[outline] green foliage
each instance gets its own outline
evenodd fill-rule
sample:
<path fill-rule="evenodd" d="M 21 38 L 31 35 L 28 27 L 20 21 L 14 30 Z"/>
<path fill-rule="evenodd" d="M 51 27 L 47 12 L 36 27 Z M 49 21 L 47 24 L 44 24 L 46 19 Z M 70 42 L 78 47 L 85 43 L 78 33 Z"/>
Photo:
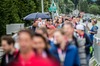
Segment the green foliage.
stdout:
<path fill-rule="evenodd" d="M 100 6 L 100 0 L 97 0 L 96 3 L 96 4 Z"/>
<path fill-rule="evenodd" d="M 0 36 L 4 35 L 5 33 L 6 35 L 6 24 L 17 23 L 22 23 L 23 22 L 22 18 L 31 13 L 36 12 L 41 12 L 41 0 L 0 0 Z M 45 11 L 48 11 L 48 7 L 49 5 L 48 0 L 44 0 L 44 7 Z"/>
<path fill-rule="evenodd" d="M 98 5 L 94 4 L 92 5 L 90 5 L 89 8 L 89 13 L 96 14 L 100 14 L 100 9 Z"/>
<path fill-rule="evenodd" d="M 88 12 L 88 4 L 87 0 L 83 0 L 85 1 L 82 1 L 78 4 L 80 4 L 80 11 L 87 12 Z"/>
<path fill-rule="evenodd" d="M 93 3 L 92 0 L 87 0 L 88 4 L 92 4 Z"/>
<path fill-rule="evenodd" d="M 74 3 L 72 1 L 68 0 L 68 3 L 66 3 L 67 7 L 67 8 L 69 11 L 70 13 L 74 8 Z"/>
<path fill-rule="evenodd" d="M 67 13 L 71 12 L 74 8 L 74 3 L 70 0 L 59 0 L 58 3 L 59 1 L 58 5 L 59 3 L 59 9 L 60 13 Z"/>
<path fill-rule="evenodd" d="M 47 12 L 48 12 L 48 9 L 50 5 L 50 2 L 48 0 L 44 0 L 44 11 Z"/>
<path fill-rule="evenodd" d="M 74 4 L 75 7 L 74 8 L 76 9 L 79 2 L 79 0 L 71 0 Z"/>

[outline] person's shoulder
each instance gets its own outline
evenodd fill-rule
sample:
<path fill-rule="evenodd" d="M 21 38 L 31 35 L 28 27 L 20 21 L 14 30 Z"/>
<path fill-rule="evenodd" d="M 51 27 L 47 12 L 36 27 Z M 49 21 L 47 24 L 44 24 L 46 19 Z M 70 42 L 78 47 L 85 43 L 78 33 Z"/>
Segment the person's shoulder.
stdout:
<path fill-rule="evenodd" d="M 4 54 L 3 53 L 2 58 L 5 58 L 6 56 L 6 54 Z"/>
<path fill-rule="evenodd" d="M 94 26 L 95 29 L 98 29 L 98 26 Z"/>
<path fill-rule="evenodd" d="M 77 50 L 77 48 L 74 44 L 70 44 L 68 47 L 69 50 Z"/>

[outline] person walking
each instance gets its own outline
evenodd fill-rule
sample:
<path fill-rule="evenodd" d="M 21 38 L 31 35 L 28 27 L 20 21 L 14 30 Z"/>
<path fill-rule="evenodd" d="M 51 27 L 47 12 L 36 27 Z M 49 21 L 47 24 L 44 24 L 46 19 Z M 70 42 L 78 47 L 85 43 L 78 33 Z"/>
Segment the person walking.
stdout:
<path fill-rule="evenodd" d="M 85 48 L 86 58 L 87 58 L 87 62 L 89 62 L 90 56 L 90 46 L 92 46 L 92 44 L 91 40 L 88 35 L 84 32 L 84 26 L 80 24 L 76 26 L 76 30 L 78 34 L 78 37 L 85 39 L 84 43 L 86 43 L 81 47 Z"/>
<path fill-rule="evenodd" d="M 93 38 L 96 33 L 97 35 L 98 30 L 98 26 L 95 24 L 97 24 L 97 20 L 95 18 L 92 22 L 92 27 L 89 32 L 90 33 L 89 37 L 90 36 L 92 42 L 93 42 Z"/>
<path fill-rule="evenodd" d="M 80 65 L 83 66 L 87 66 L 87 62 L 86 57 L 85 48 L 82 48 L 83 45 L 84 47 L 85 42 L 84 44 L 84 40 L 80 40 L 80 38 L 78 39 L 74 34 L 74 27 L 72 23 L 66 23 L 63 27 L 63 31 L 65 32 L 65 36 L 66 36 L 68 41 L 72 44 L 76 45 L 77 49 L 78 47 L 78 52 L 80 60 Z M 66 29 L 67 29 L 67 30 L 66 31 Z"/>
<path fill-rule="evenodd" d="M 9 63 L 17 56 L 18 51 L 19 50 L 15 49 L 14 45 L 15 43 L 14 39 L 10 36 L 4 35 L 6 36 L 2 36 L 1 41 L 1 45 L 4 51 L 4 54 L 1 60 L 1 62 L 0 66 L 5 66 Z"/>
<path fill-rule="evenodd" d="M 65 40 L 65 35 L 63 31 L 60 31 L 58 30 L 54 32 L 54 37 L 56 42 L 55 47 L 56 48 L 51 48 L 50 51 L 53 56 L 58 59 L 61 65 L 62 66 L 80 66 L 80 62 L 79 58 L 78 51 L 77 47 L 73 44 L 68 43 L 66 39 Z"/>

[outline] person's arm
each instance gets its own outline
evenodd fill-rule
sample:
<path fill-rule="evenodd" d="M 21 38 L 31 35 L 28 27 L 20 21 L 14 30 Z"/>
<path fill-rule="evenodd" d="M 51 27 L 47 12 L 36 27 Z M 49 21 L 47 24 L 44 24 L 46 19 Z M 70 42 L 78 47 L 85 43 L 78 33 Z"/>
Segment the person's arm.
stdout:
<path fill-rule="evenodd" d="M 37 27 L 38 25 L 38 21 L 37 21 L 33 23 L 33 26 Z"/>
<path fill-rule="evenodd" d="M 97 32 L 90 31 L 88 32 L 91 34 L 96 34 L 98 32 L 96 31 Z"/>
<path fill-rule="evenodd" d="M 88 31 L 90 31 L 90 27 L 89 29 L 88 24 L 86 24 L 86 29 L 87 27 Z"/>

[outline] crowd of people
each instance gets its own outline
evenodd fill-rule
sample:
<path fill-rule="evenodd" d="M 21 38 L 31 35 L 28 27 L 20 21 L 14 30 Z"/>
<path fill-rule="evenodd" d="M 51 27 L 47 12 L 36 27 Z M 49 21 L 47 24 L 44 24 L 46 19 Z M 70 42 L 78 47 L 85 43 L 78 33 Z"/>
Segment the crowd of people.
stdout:
<path fill-rule="evenodd" d="M 92 27 L 90 30 L 87 24 L 85 26 L 81 24 L 82 22 L 82 18 L 80 16 L 76 17 L 71 17 L 63 16 L 65 17 L 59 16 L 59 17 L 55 17 L 55 19 L 54 20 L 50 19 L 46 19 L 42 20 L 43 19 L 39 18 L 36 20 L 34 22 L 31 27 L 27 28 L 21 30 L 17 33 L 18 37 L 17 41 L 15 42 L 15 40 L 10 36 L 4 35 L 6 36 L 2 36 L 1 40 L 1 44 L 3 49 L 5 53 L 2 58 L 1 62 L 1 66 L 89 66 L 89 60 L 92 56 L 92 53 L 90 53 L 90 47 L 92 47 L 93 43 L 93 37 L 96 33 L 97 34 L 98 27 L 96 26 L 97 22 L 97 20 L 96 19 L 92 20 Z M 19 49 L 15 48 L 15 44 L 17 42 L 19 45 Z M 85 28 L 88 28 L 89 35 L 86 33 Z"/>

